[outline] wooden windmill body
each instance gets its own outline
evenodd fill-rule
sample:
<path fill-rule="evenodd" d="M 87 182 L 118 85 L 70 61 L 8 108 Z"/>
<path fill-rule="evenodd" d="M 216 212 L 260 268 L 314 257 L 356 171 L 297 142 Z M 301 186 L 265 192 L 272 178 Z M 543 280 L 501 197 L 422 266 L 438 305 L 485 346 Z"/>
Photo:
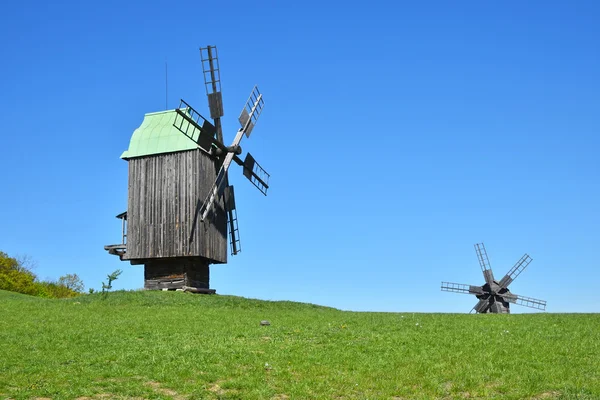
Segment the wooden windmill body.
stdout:
<path fill-rule="evenodd" d="M 241 152 L 240 141 L 244 135 L 249 136 L 264 105 L 261 94 L 255 86 L 239 118 L 241 126 L 231 146 L 224 146 L 220 120 L 223 113 L 216 47 L 210 46 L 201 50 L 205 80 L 213 122 L 209 122 L 182 99 L 178 109 L 146 114 L 141 126 L 134 131 L 128 149 L 120 157 L 128 161 L 128 211 L 117 215 L 123 222 L 122 244 L 104 246 L 108 252 L 119 256 L 121 260 L 144 266 L 144 289 L 179 289 L 205 293 L 215 293 L 210 287 L 210 265 L 227 263 L 228 231 L 231 254 L 240 253 L 240 244 L 233 187 L 228 184 L 228 169 L 232 162 L 242 165 L 245 176 L 265 195 L 268 188 L 268 175 L 248 152 L 243 162 L 238 156 Z"/>

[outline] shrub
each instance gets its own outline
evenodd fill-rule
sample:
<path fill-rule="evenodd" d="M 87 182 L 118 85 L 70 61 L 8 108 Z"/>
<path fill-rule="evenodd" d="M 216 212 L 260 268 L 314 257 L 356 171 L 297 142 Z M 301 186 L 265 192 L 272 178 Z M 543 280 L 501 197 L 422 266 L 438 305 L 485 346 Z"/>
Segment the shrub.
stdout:
<path fill-rule="evenodd" d="M 13 257 L 9 257 L 6 253 L 0 251 L 0 290 L 6 290 L 36 296 L 50 298 L 57 298 L 76 297 L 83 289 L 83 283 L 79 277 L 75 274 L 68 274 L 60 278 L 58 282 L 39 281 L 36 275 L 27 267 L 32 264 L 30 259 L 26 257 L 20 260 Z"/>
<path fill-rule="evenodd" d="M 39 289 L 35 285 L 37 278 L 33 273 L 22 266 L 17 259 L 8 256 L 6 253 L 0 252 L 0 289 L 32 295 L 36 295 Z"/>
<path fill-rule="evenodd" d="M 112 288 L 112 282 L 118 279 L 118 277 L 122 272 L 123 271 L 119 269 L 114 271 L 112 271 L 114 272 L 108 275 L 107 276 L 108 283 L 107 284 L 103 282 L 102 283 L 102 292 L 103 298 L 107 297 L 108 293 Z"/>
<path fill-rule="evenodd" d="M 69 274 L 60 277 L 58 281 L 58 285 L 61 285 L 75 292 L 80 293 L 84 292 L 84 286 L 83 281 L 79 278 L 77 274 Z"/>

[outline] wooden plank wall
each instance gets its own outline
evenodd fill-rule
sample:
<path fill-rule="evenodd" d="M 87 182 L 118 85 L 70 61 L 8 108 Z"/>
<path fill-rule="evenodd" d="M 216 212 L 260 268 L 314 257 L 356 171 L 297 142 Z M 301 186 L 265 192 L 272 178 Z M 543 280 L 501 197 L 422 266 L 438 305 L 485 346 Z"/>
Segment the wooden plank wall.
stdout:
<path fill-rule="evenodd" d="M 205 199 L 215 180 L 217 171 L 215 162 L 199 149 L 174 153 L 170 153 L 130 159 L 129 165 L 127 244 L 127 260 L 194 256 L 206 258 L 215 263 L 225 263 L 227 259 L 227 219 L 221 199 L 215 208 L 215 213 L 203 222 L 198 219 L 193 221 L 199 206 Z"/>

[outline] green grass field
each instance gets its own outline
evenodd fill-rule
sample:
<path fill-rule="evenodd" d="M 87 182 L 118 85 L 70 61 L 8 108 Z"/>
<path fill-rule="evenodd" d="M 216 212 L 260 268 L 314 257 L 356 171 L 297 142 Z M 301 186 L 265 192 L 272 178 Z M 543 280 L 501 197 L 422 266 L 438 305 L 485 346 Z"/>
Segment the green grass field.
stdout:
<path fill-rule="evenodd" d="M 538 399 L 600 399 L 600 314 L 580 314 L 483 315 L 343 312 L 335 309 L 291 302 L 268 302 L 228 296 L 212 296 L 175 292 L 114 292 L 104 301 L 100 294 L 61 300 L 44 299 L 0 291 L 0 398 L 29 399 L 99 399 L 103 398 L 196 399 L 435 399 L 467 398 Z M 259 326 L 263 319 L 271 321 L 271 326 Z"/>

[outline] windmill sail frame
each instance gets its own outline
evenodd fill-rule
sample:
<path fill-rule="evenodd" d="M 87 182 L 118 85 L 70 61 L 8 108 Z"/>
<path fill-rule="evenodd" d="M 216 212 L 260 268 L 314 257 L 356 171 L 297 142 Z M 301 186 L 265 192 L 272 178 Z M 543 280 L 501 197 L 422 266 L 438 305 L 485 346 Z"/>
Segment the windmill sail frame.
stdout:
<path fill-rule="evenodd" d="M 521 257 L 517 262 L 499 282 L 495 280 L 484 244 L 479 243 L 474 245 L 477 256 L 484 278 L 485 282 L 482 286 L 478 286 L 458 283 L 446 282 L 442 282 L 441 289 L 443 291 L 475 295 L 478 299 L 478 301 L 472 310 L 478 313 L 510 313 L 510 304 L 516 304 L 544 311 L 546 307 L 546 301 L 518 295 L 511 293 L 508 287 L 525 269 L 531 263 L 532 259 L 527 253 Z"/>

